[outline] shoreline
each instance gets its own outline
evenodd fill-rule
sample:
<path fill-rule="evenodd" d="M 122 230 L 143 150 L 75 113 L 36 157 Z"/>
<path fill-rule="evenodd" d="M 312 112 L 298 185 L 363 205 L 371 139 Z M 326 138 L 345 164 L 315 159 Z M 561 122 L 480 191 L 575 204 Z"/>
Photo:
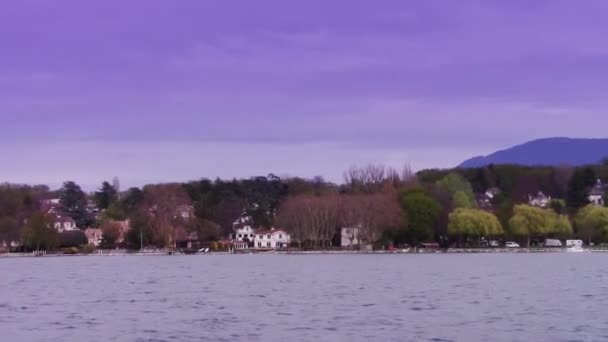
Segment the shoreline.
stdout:
<path fill-rule="evenodd" d="M 396 254 L 405 255 L 432 254 L 520 254 L 524 253 L 529 254 L 554 253 L 572 253 L 566 248 L 519 248 L 515 249 L 497 248 L 451 248 L 446 250 L 422 250 L 414 251 L 404 250 L 384 251 L 386 250 L 372 251 L 342 250 L 280 251 L 263 251 L 255 250 L 232 253 L 220 251 L 221 252 L 196 253 L 192 254 L 176 253 L 171 253 L 168 251 L 140 252 L 114 251 L 103 251 L 100 253 L 79 253 L 71 254 L 51 253 L 43 255 L 36 255 L 32 253 L 8 253 L 0 254 L 0 259 L 6 258 L 47 257 L 65 257 L 88 256 L 111 257 L 140 256 L 197 256 L 206 255 L 210 256 L 219 255 L 392 255 Z M 589 248 L 576 252 L 593 253 L 607 253 L 608 249 Z"/>

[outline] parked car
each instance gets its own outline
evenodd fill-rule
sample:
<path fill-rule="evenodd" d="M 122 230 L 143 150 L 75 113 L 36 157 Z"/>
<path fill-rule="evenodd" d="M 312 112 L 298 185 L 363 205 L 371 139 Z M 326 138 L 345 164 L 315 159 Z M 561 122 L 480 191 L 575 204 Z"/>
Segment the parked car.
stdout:
<path fill-rule="evenodd" d="M 518 248 L 521 246 L 518 243 L 514 242 L 506 242 L 505 245 L 506 248 Z"/>
<path fill-rule="evenodd" d="M 547 247 L 562 247 L 562 243 L 560 240 L 556 239 L 546 239 L 544 243 L 544 246 Z"/>
<path fill-rule="evenodd" d="M 489 243 L 489 246 L 492 247 L 499 247 L 499 242 L 495 240 L 491 240 Z"/>

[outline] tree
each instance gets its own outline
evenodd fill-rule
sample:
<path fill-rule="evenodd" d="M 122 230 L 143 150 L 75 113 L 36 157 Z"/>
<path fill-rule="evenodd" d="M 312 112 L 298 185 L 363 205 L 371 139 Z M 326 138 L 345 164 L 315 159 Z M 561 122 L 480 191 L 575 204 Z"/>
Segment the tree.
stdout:
<path fill-rule="evenodd" d="M 405 215 L 398 203 L 398 196 L 393 187 L 386 186 L 383 191 L 371 194 L 360 193 L 343 195 L 341 199 L 341 217 L 340 222 L 342 227 L 354 228 L 350 230 L 352 241 L 357 240 L 360 245 L 368 245 L 373 244 L 379 241 L 384 231 L 389 230 L 396 230 L 402 227 L 405 223 Z"/>
<path fill-rule="evenodd" d="M 87 201 L 86 196 L 79 185 L 72 181 L 67 181 L 59 191 L 59 197 L 62 208 L 64 214 L 75 220 L 77 227 L 86 227 L 92 222 L 87 212 Z"/>
<path fill-rule="evenodd" d="M 608 208 L 594 205 L 588 205 L 580 210 L 575 217 L 576 226 L 578 230 L 578 234 L 589 243 L 597 239 L 606 237 L 608 234 Z"/>
<path fill-rule="evenodd" d="M 118 200 L 118 194 L 116 188 L 106 181 L 104 181 L 99 191 L 95 193 L 95 200 L 99 209 L 104 210 L 110 207 L 114 203 Z"/>
<path fill-rule="evenodd" d="M 463 241 L 467 242 L 468 238 L 473 238 L 478 239 L 482 237 L 497 237 L 503 235 L 504 233 L 502 226 L 495 215 L 482 210 L 465 208 L 459 208 L 452 212 L 449 216 L 448 232 L 450 236 L 458 238 L 458 242 Z"/>
<path fill-rule="evenodd" d="M 129 215 L 135 213 L 143 201 L 144 199 L 144 194 L 142 190 L 133 186 L 132 188 L 128 189 L 126 193 L 122 198 L 120 206 L 123 212 Z"/>
<path fill-rule="evenodd" d="M 568 189 L 568 193 L 566 201 L 568 207 L 575 210 L 583 207 L 589 204 L 588 195 L 588 187 L 593 185 L 593 181 L 590 185 L 587 184 L 589 180 L 587 178 L 591 177 L 588 171 L 584 171 L 579 169 L 575 171 L 575 172 L 571 179 Z"/>
<path fill-rule="evenodd" d="M 5 242 L 8 246 L 13 241 L 19 241 L 20 233 L 20 228 L 18 223 L 16 219 L 12 217 L 0 217 L 0 242 Z"/>
<path fill-rule="evenodd" d="M 330 245 L 334 235 L 339 227 L 341 210 L 340 207 L 340 197 L 336 194 L 321 195 L 323 196 L 301 195 L 288 197 L 280 206 L 277 213 L 276 221 L 279 226 L 285 229 L 291 234 L 292 240 L 299 242 L 300 246 L 313 247 L 324 247 Z"/>
<path fill-rule="evenodd" d="M 407 229 L 408 240 L 411 242 L 418 241 L 424 241 L 432 238 L 433 230 L 439 219 L 442 210 L 440 205 L 430 196 L 420 189 L 416 189 L 405 192 L 401 197 L 400 202 L 401 206 L 405 212 L 408 220 Z"/>
<path fill-rule="evenodd" d="M 161 184 L 157 185 L 149 185 L 144 188 L 144 196 L 142 205 L 145 210 L 143 211 L 149 218 L 148 223 L 152 233 L 152 243 L 159 247 L 168 247 L 174 240 L 177 226 L 183 223 L 184 218 L 180 217 L 180 211 L 184 208 L 190 208 L 192 204 L 185 190 L 181 184 Z"/>
<path fill-rule="evenodd" d="M 105 249 L 111 249 L 116 247 L 116 243 L 120 238 L 122 226 L 118 222 L 111 220 L 106 220 L 101 224 L 102 236 L 102 240 L 100 246 Z"/>
<path fill-rule="evenodd" d="M 559 215 L 551 210 L 534 207 L 527 205 L 516 205 L 514 208 L 514 214 L 508 223 L 511 229 L 511 233 L 522 238 L 526 238 L 527 242 L 527 246 L 529 246 L 531 237 L 556 236 L 567 236 L 572 234 L 572 227 L 567 217 L 563 215 Z"/>
<path fill-rule="evenodd" d="M 561 214 L 566 214 L 566 203 L 564 200 L 560 199 L 552 199 L 549 204 L 549 207 L 558 214 L 563 215 Z"/>
<path fill-rule="evenodd" d="M 85 234 L 80 230 L 75 230 L 73 231 L 66 231 L 58 234 L 59 247 L 64 248 L 76 247 L 80 247 L 87 244 L 88 240 Z"/>
<path fill-rule="evenodd" d="M 30 250 L 54 250 L 59 244 L 58 234 L 54 229 L 50 228 L 50 219 L 41 213 L 34 213 L 29 219 L 27 225 L 22 233 L 22 243 L 24 247 Z"/>
<path fill-rule="evenodd" d="M 436 182 L 437 187 L 450 194 L 452 198 L 454 208 L 472 208 L 476 206 L 475 198 L 473 192 L 471 185 L 464 177 L 456 173 L 451 173 L 440 180 Z"/>

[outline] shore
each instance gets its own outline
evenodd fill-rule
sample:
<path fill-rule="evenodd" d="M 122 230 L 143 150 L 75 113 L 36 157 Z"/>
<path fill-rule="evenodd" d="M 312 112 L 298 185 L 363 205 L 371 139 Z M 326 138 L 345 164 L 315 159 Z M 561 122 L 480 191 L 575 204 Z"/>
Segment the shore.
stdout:
<path fill-rule="evenodd" d="M 256 254 L 265 255 L 370 255 L 401 254 L 485 254 L 508 253 L 570 253 L 571 251 L 566 248 L 451 248 L 444 250 L 431 250 L 419 249 L 415 251 L 406 249 L 389 251 L 385 250 L 372 251 L 352 250 L 273 250 L 267 251 L 253 250 L 239 251 L 236 253 L 230 253 L 226 251 L 221 251 L 202 253 L 187 254 L 168 250 L 166 251 L 161 250 L 153 251 L 135 252 L 124 250 L 103 250 L 92 253 L 76 253 L 72 254 L 52 253 L 47 253 L 42 255 L 38 255 L 34 253 L 6 253 L 0 254 L 0 258 L 23 257 L 60 257 L 83 256 L 171 256 L 214 255 L 252 255 Z M 608 252 L 608 249 L 598 248 L 586 248 L 577 252 L 598 253 L 603 253 Z"/>

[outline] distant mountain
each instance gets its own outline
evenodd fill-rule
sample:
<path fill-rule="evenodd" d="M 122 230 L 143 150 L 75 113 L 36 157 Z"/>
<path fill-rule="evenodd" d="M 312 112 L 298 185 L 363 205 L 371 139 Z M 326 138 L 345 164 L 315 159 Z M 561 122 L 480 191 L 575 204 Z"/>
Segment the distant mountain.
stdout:
<path fill-rule="evenodd" d="M 554 166 L 562 164 L 568 164 L 574 166 L 600 163 L 604 158 L 608 158 L 608 139 L 582 139 L 560 138 L 546 138 L 532 141 L 490 154 L 486 156 L 478 156 L 465 161 L 458 166 L 464 168 L 469 168 L 486 166 L 490 164 L 515 164 L 529 166 Z"/>

